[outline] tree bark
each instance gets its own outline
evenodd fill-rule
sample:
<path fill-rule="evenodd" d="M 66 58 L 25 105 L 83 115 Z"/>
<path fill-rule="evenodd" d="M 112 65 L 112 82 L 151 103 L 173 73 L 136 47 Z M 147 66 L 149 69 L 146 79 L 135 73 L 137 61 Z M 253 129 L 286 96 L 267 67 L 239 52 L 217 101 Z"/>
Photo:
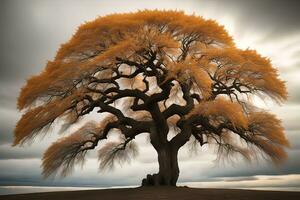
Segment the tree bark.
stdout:
<path fill-rule="evenodd" d="M 142 182 L 142 186 L 176 186 L 176 184 L 179 176 L 178 157 L 177 159 L 178 153 L 178 148 L 174 148 L 169 142 L 159 148 L 156 148 L 158 154 L 159 172 L 156 174 L 150 175 L 149 173 L 147 176 Z"/>

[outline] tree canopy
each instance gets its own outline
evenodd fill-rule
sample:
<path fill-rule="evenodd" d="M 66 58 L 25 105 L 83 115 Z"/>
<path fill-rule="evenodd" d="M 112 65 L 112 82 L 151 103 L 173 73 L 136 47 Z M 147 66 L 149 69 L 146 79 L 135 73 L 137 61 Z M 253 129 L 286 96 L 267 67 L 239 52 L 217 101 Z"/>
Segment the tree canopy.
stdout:
<path fill-rule="evenodd" d="M 76 123 L 86 115 L 97 111 L 100 119 L 87 123 L 76 131 L 52 144 L 45 153 L 43 159 L 43 173 L 46 177 L 56 173 L 67 175 L 76 163 L 83 161 L 87 151 L 95 148 L 101 140 L 106 140 L 110 132 L 117 132 L 122 136 L 119 142 L 108 142 L 100 145 L 99 153 L 100 167 L 112 167 L 114 160 L 124 161 L 138 154 L 137 146 L 134 142 L 135 136 L 144 133 L 149 135 L 151 143 L 158 153 L 159 173 L 151 176 L 144 180 L 144 184 L 175 185 L 179 174 L 177 159 L 177 151 L 191 139 L 200 145 L 215 145 L 220 156 L 226 156 L 237 152 L 249 160 L 260 155 L 278 164 L 288 156 L 283 148 L 289 146 L 280 120 L 274 115 L 265 110 L 260 109 L 251 103 L 251 97 L 270 98 L 279 104 L 288 98 L 284 81 L 280 80 L 277 70 L 272 65 L 269 59 L 260 55 L 255 50 L 245 49 L 238 49 L 225 29 L 215 21 L 177 11 L 145 10 L 133 13 L 107 15 L 81 25 L 71 39 L 60 47 L 53 61 L 49 61 L 41 73 L 30 78 L 22 89 L 18 101 L 18 109 L 25 111 L 15 128 L 14 145 L 20 145 L 32 140 L 47 129 L 57 120 L 63 121 L 62 131 L 69 132 L 68 127 Z M 171 139 L 167 139 L 170 133 L 175 134 Z"/>

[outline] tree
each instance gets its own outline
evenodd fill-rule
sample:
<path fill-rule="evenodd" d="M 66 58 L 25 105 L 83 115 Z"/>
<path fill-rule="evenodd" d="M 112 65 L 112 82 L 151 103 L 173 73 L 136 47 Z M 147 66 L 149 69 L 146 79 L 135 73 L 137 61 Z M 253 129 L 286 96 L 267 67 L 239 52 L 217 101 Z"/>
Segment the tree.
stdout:
<path fill-rule="evenodd" d="M 152 11 L 146 10 L 135 13 L 109 15 L 81 25 L 70 41 L 62 45 L 53 61 L 49 61 L 44 71 L 28 80 L 26 86 L 22 88 L 18 101 L 18 108 L 26 111 L 15 128 L 14 145 L 20 145 L 34 139 L 39 133 L 43 132 L 58 120 L 63 121 L 62 132 L 68 132 L 71 124 L 76 124 L 87 115 L 93 113 L 100 113 L 98 121 L 90 121 L 73 133 L 52 144 L 45 153 L 43 159 L 43 175 L 47 177 L 59 173 L 64 176 L 71 172 L 74 164 L 83 162 L 87 152 L 97 147 L 99 141 L 106 141 L 110 132 L 116 132 L 121 136 L 119 142 L 108 141 L 100 144 L 99 157 L 101 168 L 112 167 L 116 160 L 121 162 L 137 155 L 137 145 L 133 142 L 136 136 L 143 133 L 149 136 L 151 144 L 158 153 L 159 170 L 157 174 L 149 175 L 143 180 L 142 185 L 176 185 L 179 174 L 177 155 L 180 148 L 190 140 L 201 146 L 210 144 L 216 146 L 219 158 L 227 157 L 237 153 L 249 160 L 260 155 L 276 163 L 283 161 L 287 156 L 284 148 L 289 146 L 280 120 L 272 114 L 253 105 L 251 97 L 259 97 L 271 99 L 281 104 L 288 97 L 284 82 L 279 79 L 277 70 L 272 66 L 269 59 L 261 56 L 255 50 L 239 50 L 224 28 L 214 21 L 176 11 Z"/>

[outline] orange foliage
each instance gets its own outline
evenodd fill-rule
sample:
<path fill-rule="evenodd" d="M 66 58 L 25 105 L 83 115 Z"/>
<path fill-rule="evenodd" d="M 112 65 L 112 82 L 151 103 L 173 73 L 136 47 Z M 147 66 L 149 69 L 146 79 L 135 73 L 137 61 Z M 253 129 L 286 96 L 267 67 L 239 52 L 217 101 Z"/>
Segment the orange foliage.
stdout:
<path fill-rule="evenodd" d="M 251 141 L 271 158 L 274 163 L 279 163 L 286 159 L 287 155 L 283 147 L 289 147 L 290 145 L 288 141 L 285 136 L 284 129 L 281 124 L 281 120 L 277 119 L 275 115 L 265 112 L 255 112 L 250 114 L 249 119 L 249 131 L 253 134 L 250 134 L 251 139 L 248 139 Z"/>
<path fill-rule="evenodd" d="M 219 98 L 212 101 L 204 101 L 195 106 L 195 108 L 185 117 L 189 117 L 195 115 L 201 115 L 207 117 L 209 117 L 217 121 L 221 118 L 222 118 L 222 122 L 226 122 L 228 119 L 234 126 L 238 127 L 247 128 L 248 124 L 248 123 L 247 119 L 242 109 L 241 105 L 237 104 L 239 103 L 234 103 L 224 99 L 225 98 Z"/>
<path fill-rule="evenodd" d="M 43 175 L 46 177 L 50 176 L 50 175 L 59 171 L 60 168 L 61 172 L 61 176 L 66 176 L 72 170 L 75 163 L 84 162 L 84 152 L 80 152 L 80 150 L 85 144 L 87 140 L 91 140 L 94 135 L 84 134 L 85 129 L 81 128 L 80 131 L 76 131 L 76 132 L 66 137 L 60 139 L 51 145 L 44 154 L 43 159 Z"/>
<path fill-rule="evenodd" d="M 169 71 L 168 76 L 166 80 L 169 78 L 173 78 L 179 82 L 184 83 L 192 82 L 196 84 L 196 88 L 200 90 L 202 95 L 204 98 L 208 98 L 211 94 L 211 87 L 212 81 L 209 76 L 195 61 L 191 60 L 185 60 L 184 62 L 172 63 L 170 63 L 167 67 Z"/>
<path fill-rule="evenodd" d="M 232 41 L 225 30 L 215 22 L 211 20 L 205 20 L 201 17 L 184 15 L 184 12 L 170 11 L 146 11 L 127 14 L 115 14 L 99 18 L 92 22 L 89 22 L 81 26 L 69 42 L 63 45 L 58 52 L 54 62 L 49 62 L 44 72 L 28 80 L 27 84 L 22 90 L 18 100 L 18 108 L 21 109 L 31 104 L 40 97 L 51 95 L 52 87 L 61 92 L 74 87 L 73 82 L 68 80 L 75 80 L 83 78 L 83 73 L 88 74 L 92 73 L 100 66 L 108 67 L 116 57 L 128 56 L 150 44 L 153 47 L 161 49 L 164 48 L 174 48 L 179 46 L 176 40 L 181 38 L 185 35 L 192 33 L 197 33 L 201 35 L 201 41 L 215 40 L 221 43 L 231 45 Z M 157 31 L 162 26 L 168 26 L 168 31 L 163 33 Z M 91 55 L 93 58 L 87 60 Z M 95 55 L 101 51 L 101 54 Z M 153 28 L 144 28 L 149 27 L 153 26 Z"/>
<path fill-rule="evenodd" d="M 138 154 L 138 148 L 135 142 L 131 141 L 127 146 L 126 144 L 126 149 L 123 149 L 124 142 L 107 142 L 98 152 L 98 158 L 100 162 L 100 169 L 104 170 L 107 169 L 113 169 L 116 161 L 120 163 L 121 164 L 125 162 L 130 162 L 132 158 L 136 157 Z"/>
<path fill-rule="evenodd" d="M 278 73 L 276 69 L 272 66 L 271 61 L 267 58 L 260 56 L 256 51 L 247 49 L 248 50 L 240 50 L 235 47 L 228 48 L 216 49 L 212 48 L 205 51 L 205 55 L 207 55 L 207 59 L 212 61 L 216 65 L 206 65 L 209 72 L 214 74 L 217 79 L 225 84 L 228 84 L 234 80 L 236 80 L 240 83 L 248 87 L 252 90 L 252 93 L 263 93 L 268 95 L 277 101 L 282 101 L 287 99 L 287 91 L 284 82 L 278 78 Z"/>
<path fill-rule="evenodd" d="M 15 136 L 14 141 L 14 145 L 21 143 L 33 138 L 40 131 L 45 127 L 49 126 L 56 119 L 67 111 L 73 108 L 73 100 L 77 100 L 80 101 L 84 94 L 84 89 L 80 89 L 71 95 L 66 98 L 62 99 L 58 99 L 54 100 L 47 104 L 39 106 L 35 108 L 28 110 L 21 118 L 18 122 L 15 129 L 14 136 Z M 67 113 L 70 114 L 72 113 Z"/>
<path fill-rule="evenodd" d="M 275 115 L 262 111 L 260 112 L 250 112 L 247 118 L 248 127 L 242 130 L 236 132 L 233 130 L 224 130 L 219 136 L 213 137 L 210 133 L 206 136 L 210 138 L 209 143 L 212 144 L 217 144 L 218 156 L 219 160 L 223 159 L 228 158 L 236 153 L 242 155 L 246 160 L 250 161 L 254 158 L 258 158 L 257 153 L 261 152 L 263 157 L 266 159 L 270 159 L 274 164 L 279 164 L 287 159 L 287 154 L 284 148 L 286 147 L 290 147 L 290 145 L 284 134 L 284 129 L 281 124 L 281 120 L 277 119 Z M 239 139 L 239 136 L 244 140 L 242 143 Z"/>
<path fill-rule="evenodd" d="M 45 178 L 51 175 L 55 175 L 55 173 L 60 172 L 61 175 L 64 176 L 68 175 L 72 170 L 75 163 L 84 163 L 84 157 L 89 147 L 91 147 L 96 140 L 97 137 L 101 137 L 102 131 L 106 124 L 114 120 L 114 117 L 108 116 L 99 123 L 93 122 L 89 122 L 87 123 L 76 131 L 68 136 L 62 138 L 52 144 L 46 151 L 43 156 L 43 164 L 42 162 L 43 170 L 43 174 Z"/>

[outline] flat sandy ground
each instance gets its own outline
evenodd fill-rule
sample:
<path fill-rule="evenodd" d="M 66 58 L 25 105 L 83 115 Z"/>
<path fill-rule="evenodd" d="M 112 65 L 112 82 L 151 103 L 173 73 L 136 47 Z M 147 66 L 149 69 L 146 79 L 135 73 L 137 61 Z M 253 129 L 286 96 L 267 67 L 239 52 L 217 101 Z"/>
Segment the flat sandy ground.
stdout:
<path fill-rule="evenodd" d="M 8 195 L 0 196 L 0 200 L 70 200 L 138 200 L 206 200 L 300 200 L 300 192 L 290 192 L 268 191 L 241 190 L 221 189 L 201 189 L 181 187 L 174 188 L 170 187 L 149 187 L 147 188 L 134 188 L 116 189 L 94 190 L 77 191 L 63 192 L 58 192 L 36 193 L 28 194 Z"/>

